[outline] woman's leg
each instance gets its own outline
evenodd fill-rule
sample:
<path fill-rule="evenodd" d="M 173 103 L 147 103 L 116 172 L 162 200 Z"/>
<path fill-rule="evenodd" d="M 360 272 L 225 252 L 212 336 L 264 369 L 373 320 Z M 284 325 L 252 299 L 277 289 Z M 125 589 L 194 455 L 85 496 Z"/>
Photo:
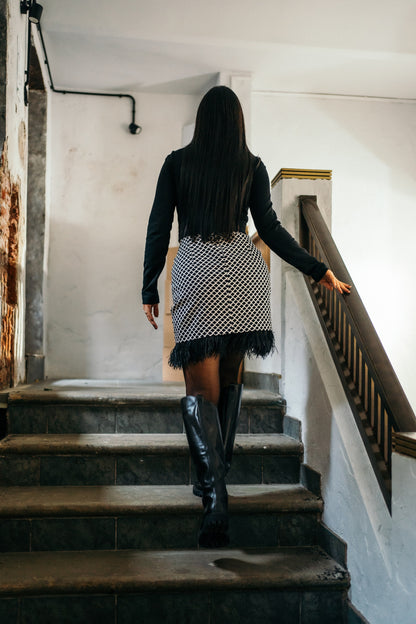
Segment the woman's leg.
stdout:
<path fill-rule="evenodd" d="M 217 408 L 220 393 L 219 380 L 219 357 L 211 357 L 199 363 L 187 366 L 184 370 L 187 396 L 182 399 L 182 408 L 185 427 L 191 454 L 196 470 L 201 489 L 204 510 L 204 514 L 198 537 L 199 546 L 212 547 L 223 547 L 229 543 L 228 528 L 227 492 L 224 480 L 225 472 L 224 448 Z"/>
<path fill-rule="evenodd" d="M 242 380 L 242 369 L 243 353 L 235 352 L 227 355 L 221 359 L 220 366 L 220 396 L 218 408 L 224 446 L 224 455 L 226 472 L 227 474 L 231 466 L 235 437 L 239 419 L 243 386 L 241 382 Z"/>
<path fill-rule="evenodd" d="M 218 404 L 220 392 L 220 360 L 219 356 L 212 356 L 198 363 L 190 364 L 183 369 L 186 387 L 186 395 L 193 396 L 202 395 L 204 399 L 212 403 L 217 406 Z"/>
<path fill-rule="evenodd" d="M 219 371 L 220 383 L 220 389 L 227 387 L 232 384 L 241 384 L 242 370 L 243 354 L 238 352 L 232 352 L 223 356 L 220 361 Z"/>
<path fill-rule="evenodd" d="M 202 394 L 206 397 L 211 395 L 211 402 L 217 404 L 222 438 L 224 446 L 224 457 L 226 473 L 230 468 L 236 431 L 240 409 L 242 389 L 241 378 L 241 366 L 243 359 L 243 353 L 233 352 L 221 358 L 211 358 L 199 364 L 203 365 L 193 365 L 185 373 L 187 394 Z M 199 497 L 203 496 L 202 485 L 197 481 L 193 487 L 193 493 Z"/>

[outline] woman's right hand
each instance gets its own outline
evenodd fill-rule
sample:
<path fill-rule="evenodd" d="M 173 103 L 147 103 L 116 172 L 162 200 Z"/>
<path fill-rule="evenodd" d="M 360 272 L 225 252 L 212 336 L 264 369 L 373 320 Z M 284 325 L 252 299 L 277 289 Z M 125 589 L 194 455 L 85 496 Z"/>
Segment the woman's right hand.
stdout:
<path fill-rule="evenodd" d="M 155 329 L 156 330 L 158 329 L 158 325 L 156 324 L 155 317 L 157 318 L 159 315 L 159 305 L 157 304 L 143 304 L 143 309 L 148 320 Z"/>
<path fill-rule="evenodd" d="M 323 277 L 318 283 L 321 284 L 325 287 L 330 291 L 335 290 L 342 294 L 349 294 L 351 290 L 351 285 L 344 283 L 337 279 L 332 271 L 328 269 Z"/>

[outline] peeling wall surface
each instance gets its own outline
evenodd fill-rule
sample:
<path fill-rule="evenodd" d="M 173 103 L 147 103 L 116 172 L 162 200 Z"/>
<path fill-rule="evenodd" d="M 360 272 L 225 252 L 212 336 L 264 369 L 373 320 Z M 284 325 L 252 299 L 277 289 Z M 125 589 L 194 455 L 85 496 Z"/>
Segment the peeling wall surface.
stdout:
<path fill-rule="evenodd" d="M 414 282 L 414 199 L 416 195 L 415 153 L 416 149 L 416 104 L 360 98 L 254 94 L 252 109 L 252 150 L 263 158 L 271 178 L 283 167 L 333 170 L 332 231 L 336 243 L 411 404 L 416 412 L 416 389 L 413 356 L 416 349 L 416 290 L 408 286 Z"/>
<path fill-rule="evenodd" d="M 15 366 L 16 309 L 18 301 L 18 236 L 20 209 L 20 200 L 19 185 L 11 181 L 7 158 L 7 142 L 3 146 L 0 164 L 0 284 L 1 320 L 0 375 L 0 389 L 13 385 Z"/>
<path fill-rule="evenodd" d="M 193 122 L 199 97 L 161 94 L 138 94 L 137 99 L 137 121 L 143 128 L 141 135 L 133 136 L 126 130 L 131 117 L 127 100 L 69 95 L 51 94 L 49 124 L 50 236 L 46 304 L 47 312 L 46 373 L 49 378 L 71 377 L 162 380 L 163 331 L 162 322 L 157 331 L 152 328 L 143 314 L 140 297 L 143 256 L 147 222 L 154 196 L 158 174 L 166 156 L 173 150 L 181 147 L 182 127 Z M 163 310 L 164 277 L 160 281 L 161 310 Z"/>
<path fill-rule="evenodd" d="M 7 0 L 0 0 L 0 147 L 2 148 L 5 138 L 6 131 L 5 126 L 6 96 L 7 54 Z"/>
<path fill-rule="evenodd" d="M 6 14 L 7 22 L 1 21 L 1 37 L 0 76 L 6 76 L 6 88 L 1 88 L 0 92 L 2 117 L 2 145 L 0 177 L 1 195 L 0 213 L 1 233 L 0 237 L 1 325 L 0 385 L 4 387 L 23 381 L 25 373 L 24 358 L 24 276 L 25 254 L 25 229 L 27 170 L 27 110 L 24 104 L 23 94 L 26 39 L 26 21 L 20 14 L 19 4 L 11 1 L 1 4 L 3 21 Z"/>

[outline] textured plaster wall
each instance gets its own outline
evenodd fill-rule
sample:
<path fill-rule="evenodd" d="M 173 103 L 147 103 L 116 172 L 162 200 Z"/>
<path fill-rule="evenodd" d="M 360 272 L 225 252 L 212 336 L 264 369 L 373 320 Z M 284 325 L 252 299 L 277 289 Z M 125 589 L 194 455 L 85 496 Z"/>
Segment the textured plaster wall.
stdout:
<path fill-rule="evenodd" d="M 414 165 L 416 146 L 416 104 L 366 99 L 266 95 L 254 92 L 251 111 L 252 129 L 252 150 L 263 158 L 271 178 L 283 167 L 333 170 L 332 223 L 333 235 L 378 333 L 412 405 L 416 411 L 416 386 L 413 380 L 413 354 L 416 348 L 416 292 L 413 287 L 414 209 L 414 198 L 416 194 L 416 170 Z"/>
<path fill-rule="evenodd" d="M 14 335 L 12 377 L 11 382 L 16 383 L 24 380 L 25 369 L 24 354 L 24 321 L 25 239 L 26 196 L 27 182 L 27 109 L 24 104 L 24 78 L 26 47 L 26 19 L 20 15 L 20 3 L 3 0 L 0 4 L 2 16 L 1 28 L 2 40 L 2 54 L 0 60 L 1 67 L 0 75 L 5 81 L 1 88 L 1 113 L 0 136 L 2 156 L 2 187 L 6 192 L 3 198 L 5 202 L 2 206 L 2 227 L 8 231 L 8 246 L 2 250 L 7 254 L 2 258 L 7 264 L 7 289 L 6 302 L 13 311 Z"/>
<path fill-rule="evenodd" d="M 392 543 L 393 557 L 393 571 L 400 594 L 400 601 L 395 597 L 393 601 L 393 612 L 392 621 L 405 624 L 414 622 L 416 607 L 416 582 L 415 565 L 416 543 L 416 525 L 414 520 L 416 516 L 416 458 L 393 453 L 392 461 L 393 473 L 393 499 L 392 503 L 393 525 Z"/>
<path fill-rule="evenodd" d="M 147 223 L 154 195 L 157 178 L 165 157 L 174 149 L 181 147 L 183 126 L 193 122 L 199 97 L 159 94 L 138 94 L 137 99 L 137 120 L 144 129 L 140 135 L 134 136 L 125 131 L 131 114 L 127 100 L 81 96 L 52 94 L 50 105 L 49 146 L 49 178 L 50 190 L 49 248 L 46 313 L 47 319 L 46 373 L 50 377 L 121 378 L 137 378 L 160 381 L 162 373 L 162 319 L 157 333 L 148 323 L 142 311 L 140 297 L 143 255 Z M 161 308 L 163 310 L 164 282 L 163 275 L 160 284 Z"/>
<path fill-rule="evenodd" d="M 46 182 L 47 104 L 48 97 L 46 91 L 34 90 L 30 92 L 28 145 L 28 189 L 27 202 L 26 279 L 25 347 L 26 359 L 26 382 L 31 383 L 44 378 L 44 322 L 43 307 L 45 238 Z"/>
<path fill-rule="evenodd" d="M 288 269 L 283 276 L 284 291 L 282 392 L 288 403 L 288 413 L 302 422 L 302 437 L 305 447 L 305 462 L 322 474 L 322 493 L 325 503 L 323 521 L 336 533 L 347 542 L 348 568 L 351 574 L 351 601 L 372 624 L 391 624 L 391 608 L 386 612 L 385 594 L 394 580 L 391 569 L 391 518 L 379 489 L 336 370 L 304 282 L 303 276 Z"/>

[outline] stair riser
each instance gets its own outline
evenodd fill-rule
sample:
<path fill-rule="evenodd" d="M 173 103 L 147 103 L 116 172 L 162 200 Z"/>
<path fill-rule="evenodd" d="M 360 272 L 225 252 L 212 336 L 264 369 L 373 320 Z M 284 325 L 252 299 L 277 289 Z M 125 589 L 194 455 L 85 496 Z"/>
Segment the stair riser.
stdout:
<path fill-rule="evenodd" d="M 183 433 L 182 417 L 178 401 L 178 407 L 160 408 L 126 405 L 104 405 L 96 406 L 69 404 L 31 404 L 10 404 L 8 411 L 8 433 L 24 434 L 35 433 L 63 434 L 68 433 Z M 283 429 L 283 409 L 276 406 L 269 407 L 243 406 L 241 412 L 238 433 L 281 433 Z"/>
<path fill-rule="evenodd" d="M 180 485 L 192 483 L 195 478 L 194 471 L 189 455 L 160 454 L 154 455 L 121 455 L 115 456 L 99 455 L 49 455 L 39 456 L 9 455 L 0 457 L 0 486 L 65 485 Z M 246 484 L 295 483 L 299 482 L 300 466 L 300 455 L 263 454 L 265 455 L 236 455 L 226 481 L 231 484 Z"/>
<path fill-rule="evenodd" d="M 0 519 L 0 552 L 11 552 L 83 550 L 164 549 L 196 548 L 197 535 L 203 513 L 169 514 L 165 513 L 139 516 L 111 517 L 51 518 L 10 518 Z M 231 547 L 311 546 L 317 543 L 317 528 L 318 514 L 311 512 L 297 513 L 277 513 L 230 514 L 230 531 Z"/>
<path fill-rule="evenodd" d="M 9 624 L 40 624 L 46 622 L 59 622 L 59 624 L 96 624 L 108 624 L 138 622 L 137 617 L 140 613 L 140 622 L 175 624 L 181 623 L 216 624 L 251 624 L 256 621 L 265 624 L 321 624 L 346 624 L 345 614 L 346 596 L 346 589 L 330 591 L 305 591 L 290 588 L 280 591 L 270 589 L 260 590 L 252 589 L 241 591 L 230 590 L 216 591 L 194 591 L 169 593 L 161 591 L 137 594 L 73 596 L 52 596 L 12 598 L 0 598 L 0 620 Z"/>

